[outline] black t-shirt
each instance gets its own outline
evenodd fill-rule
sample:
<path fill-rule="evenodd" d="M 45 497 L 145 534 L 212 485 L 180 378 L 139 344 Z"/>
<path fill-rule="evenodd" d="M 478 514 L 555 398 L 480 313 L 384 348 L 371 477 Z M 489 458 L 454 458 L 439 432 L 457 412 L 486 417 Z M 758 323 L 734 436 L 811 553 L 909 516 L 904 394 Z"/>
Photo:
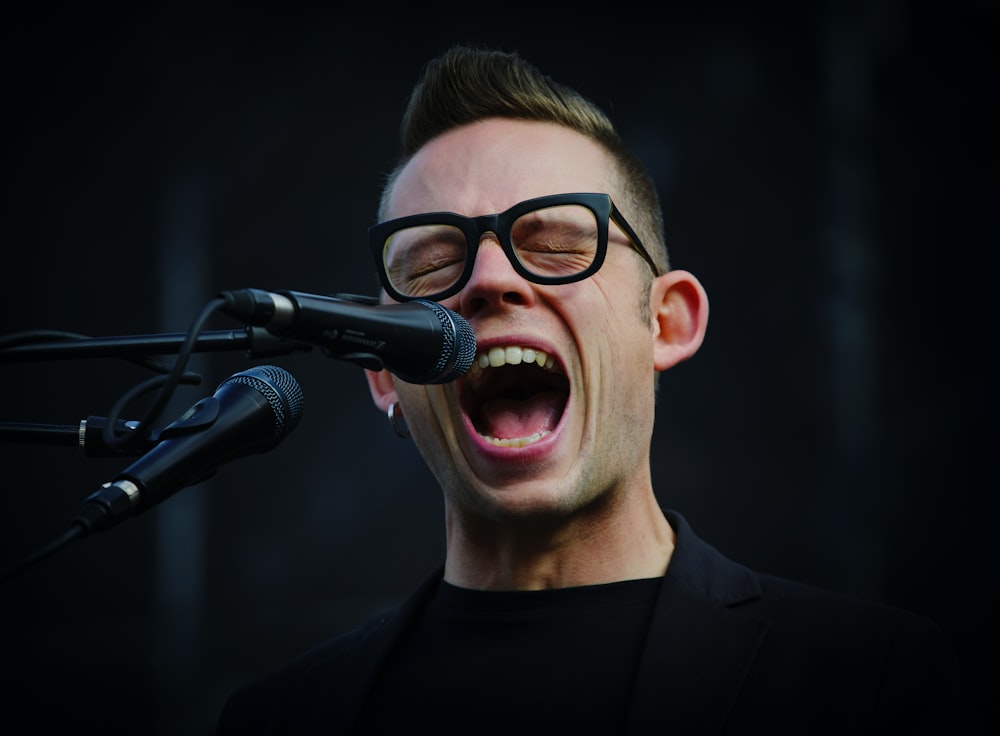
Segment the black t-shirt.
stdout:
<path fill-rule="evenodd" d="M 622 731 L 649 619 L 661 580 L 656 578 L 580 587 L 537 591 L 474 591 L 442 582 L 419 621 L 411 629 L 390 658 L 365 707 L 358 732 L 364 734 L 529 734 L 613 734 Z"/>

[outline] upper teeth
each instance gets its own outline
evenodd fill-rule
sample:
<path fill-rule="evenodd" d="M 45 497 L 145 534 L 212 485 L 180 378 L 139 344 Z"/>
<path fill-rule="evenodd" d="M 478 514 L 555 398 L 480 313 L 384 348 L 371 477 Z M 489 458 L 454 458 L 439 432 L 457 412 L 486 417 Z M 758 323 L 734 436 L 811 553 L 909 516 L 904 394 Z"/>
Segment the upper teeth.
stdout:
<path fill-rule="evenodd" d="M 543 351 L 531 348 L 523 348 L 519 346 L 512 346 L 502 347 L 496 346 L 484 351 L 478 351 L 476 360 L 471 367 L 471 372 L 475 373 L 486 367 L 497 367 L 505 365 L 517 365 L 523 363 L 534 363 L 543 368 L 552 369 L 555 365 L 554 359 Z"/>

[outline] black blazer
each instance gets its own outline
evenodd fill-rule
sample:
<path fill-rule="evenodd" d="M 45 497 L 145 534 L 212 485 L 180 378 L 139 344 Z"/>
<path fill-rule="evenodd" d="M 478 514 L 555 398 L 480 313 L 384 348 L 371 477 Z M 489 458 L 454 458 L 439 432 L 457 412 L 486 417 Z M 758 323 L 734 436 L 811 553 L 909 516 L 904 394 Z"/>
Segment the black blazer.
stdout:
<path fill-rule="evenodd" d="M 666 512 L 678 541 L 660 590 L 624 733 L 706 734 L 727 733 L 808 734 L 904 733 L 951 734 L 978 733 L 974 714 L 949 642 L 941 629 L 922 616 L 754 572 L 730 560 L 696 536 L 682 516 Z M 234 734 L 348 734 L 361 709 L 364 700 L 397 638 L 420 613 L 441 577 L 440 569 L 403 604 L 301 656 L 280 671 L 231 695 L 218 722 L 218 736 Z"/>

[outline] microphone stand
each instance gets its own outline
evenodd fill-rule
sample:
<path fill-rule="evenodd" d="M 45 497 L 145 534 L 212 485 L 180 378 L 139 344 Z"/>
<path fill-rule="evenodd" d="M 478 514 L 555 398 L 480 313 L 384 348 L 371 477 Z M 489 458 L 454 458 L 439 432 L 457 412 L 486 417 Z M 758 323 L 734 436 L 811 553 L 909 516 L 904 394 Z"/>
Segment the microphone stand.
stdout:
<path fill-rule="evenodd" d="M 36 360 L 98 358 L 112 357 L 134 360 L 151 355 L 177 354 L 189 337 L 188 333 L 167 333 L 96 338 L 51 331 L 29 331 L 0 338 L 0 363 L 24 362 Z M 100 435 L 106 425 L 105 417 L 92 416 L 77 425 L 25 424 L 0 421 L 0 441 L 80 446 L 87 456 L 133 455 L 142 453 L 135 448 L 109 448 L 101 442 Z M 262 327 L 248 326 L 238 330 L 210 331 L 197 335 L 191 352 L 231 351 L 244 350 L 251 359 L 312 351 L 312 344 L 277 337 Z M 135 422 L 129 423 L 116 420 L 115 431 L 125 431 L 134 428 Z"/>
<path fill-rule="evenodd" d="M 178 358 L 169 376 L 152 379 L 138 386 L 118 401 L 122 407 L 141 393 L 160 387 L 160 399 L 144 420 L 136 422 L 119 420 L 117 406 L 108 417 L 89 417 L 78 426 L 0 423 L 0 440 L 9 439 L 20 442 L 40 442 L 63 445 L 78 444 L 88 456 L 100 456 L 141 454 L 157 443 L 157 437 L 148 433 L 145 425 L 153 421 L 178 382 L 197 383 L 201 377 L 184 372 L 184 365 L 192 352 L 244 350 L 251 359 L 313 350 L 312 344 L 274 336 L 263 327 L 247 326 L 240 330 L 202 331 L 203 324 L 224 302 L 217 297 L 207 304 L 195 319 L 189 332 L 177 332 L 146 335 L 128 335 L 113 337 L 93 337 L 52 330 L 30 330 L 0 337 L 0 363 L 113 357 L 140 363 L 159 371 L 168 370 L 148 359 L 152 355 L 176 354 Z M 78 517 L 64 533 L 33 553 L 0 571 L 0 581 L 5 581 L 60 550 L 74 540 L 88 533 Z M 128 441 L 110 440 L 121 429 Z M 88 424 L 92 441 L 93 450 L 87 447 Z"/>
<path fill-rule="evenodd" d="M 13 344 L 5 347 L 0 340 L 0 362 L 22 362 L 36 360 L 115 357 L 122 358 L 133 358 L 148 355 L 177 354 L 189 333 L 162 333 L 156 334 L 96 338 L 78 336 L 68 339 Z M 312 344 L 276 337 L 262 327 L 249 326 L 239 330 L 208 331 L 198 335 L 192 352 L 230 351 L 245 350 L 249 358 L 271 357 L 312 350 Z M 8 335 L 7 341 L 14 341 L 12 337 Z M 32 333 L 23 333 L 27 338 Z"/>
<path fill-rule="evenodd" d="M 150 355 L 177 354 L 188 337 L 188 333 L 168 333 L 94 338 L 47 331 L 20 333 L 0 340 L 0 362 L 7 363 L 54 359 L 73 359 L 110 357 L 132 359 Z M 76 425 L 35 424 L 0 422 L 0 441 L 47 444 L 79 447 L 87 457 L 142 454 L 151 444 L 141 448 L 109 448 L 101 440 L 101 433 L 106 425 L 105 417 L 92 416 Z M 248 326 L 238 330 L 210 331 L 197 335 L 192 352 L 231 351 L 244 350 L 251 359 L 312 351 L 312 344 L 277 337 L 262 327 Z M 116 431 L 125 431 L 134 428 L 135 423 L 117 420 Z M 62 334 L 62 340 L 31 341 Z M 4 341 L 14 344 L 4 347 Z"/>
<path fill-rule="evenodd" d="M 151 438 L 141 443 L 127 443 L 120 447 L 109 447 L 103 440 L 103 434 L 108 422 L 106 417 L 92 415 L 74 425 L 35 423 L 0 422 L 0 442 L 13 442 L 25 444 L 39 444 L 77 447 L 85 457 L 139 456 L 156 445 L 156 440 Z M 139 422 L 134 420 L 129 421 L 117 420 L 115 424 L 115 432 L 119 435 L 129 432 L 137 428 Z"/>

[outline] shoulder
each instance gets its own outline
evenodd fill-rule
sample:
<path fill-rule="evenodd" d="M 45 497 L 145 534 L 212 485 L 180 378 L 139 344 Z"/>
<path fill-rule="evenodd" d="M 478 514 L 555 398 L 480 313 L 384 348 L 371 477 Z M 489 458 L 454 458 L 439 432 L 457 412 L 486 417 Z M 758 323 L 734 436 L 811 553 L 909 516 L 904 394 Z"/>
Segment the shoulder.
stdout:
<path fill-rule="evenodd" d="M 350 683 L 347 679 L 354 670 L 350 663 L 360 660 L 371 645 L 386 635 L 401 613 L 398 607 L 373 616 L 357 627 L 343 633 L 289 660 L 277 669 L 242 686 L 230 694 L 225 702 L 217 723 L 217 734 L 280 733 L 292 719 L 307 692 L 314 690 L 319 682 L 331 688 L 331 694 L 345 690 Z"/>
<path fill-rule="evenodd" d="M 733 617 L 758 623 L 765 632 L 759 654 L 778 653 L 790 664 L 808 667 L 848 665 L 872 669 L 885 667 L 888 661 L 905 653 L 941 663 L 951 657 L 951 644 L 944 630 L 927 616 L 887 604 L 750 569 L 729 559 L 697 536 L 679 515 L 674 514 L 671 520 L 678 530 L 677 567 L 673 574 L 683 585 L 688 594 L 723 608 Z"/>
<path fill-rule="evenodd" d="M 924 614 L 760 573 L 761 598 L 733 608 L 735 615 L 748 615 L 768 622 L 768 631 L 761 643 L 745 693 L 765 703 L 775 677 L 784 677 L 779 673 L 793 673 L 798 702 L 809 704 L 811 712 L 837 713 L 837 718 L 853 718 L 887 730 L 911 730 L 921 733 L 935 725 L 950 733 L 977 733 L 975 710 L 965 675 L 947 632 Z"/>
<path fill-rule="evenodd" d="M 771 636 L 805 642 L 811 641 L 822 642 L 834 651 L 847 652 L 860 648 L 867 651 L 877 651 L 880 657 L 888 656 L 894 651 L 921 651 L 928 657 L 946 657 L 951 649 L 949 639 L 942 627 L 925 615 L 898 607 L 766 574 L 756 573 L 761 589 L 761 596 L 733 609 L 737 614 L 742 612 L 771 621 Z"/>
<path fill-rule="evenodd" d="M 772 630 L 797 630 L 816 639 L 848 637 L 882 641 L 889 634 L 910 638 L 938 641 L 944 636 L 944 631 L 926 616 L 896 607 L 751 569 L 728 558 L 698 536 L 682 516 L 668 511 L 668 517 L 677 534 L 677 548 L 667 572 L 669 577 L 690 596 L 724 607 L 737 616 L 752 618 L 767 622 Z"/>
<path fill-rule="evenodd" d="M 665 587 L 660 606 L 665 616 L 681 596 L 689 613 L 683 620 L 686 625 L 704 627 L 711 621 L 718 631 L 740 630 L 745 643 L 753 641 L 752 654 L 746 654 L 745 678 L 736 710 L 751 723 L 781 713 L 785 722 L 806 723 L 818 713 L 827 713 L 831 725 L 850 725 L 846 732 L 863 723 L 885 726 L 912 725 L 917 732 L 930 724 L 948 726 L 944 730 L 957 734 L 976 730 L 968 725 L 975 721 L 965 677 L 948 634 L 935 621 L 921 613 L 750 569 L 725 557 L 695 534 L 682 518 L 675 514 L 670 518 L 679 534 L 673 584 Z"/>
<path fill-rule="evenodd" d="M 438 573 L 429 578 L 406 601 L 371 616 L 357 627 L 340 634 L 290 660 L 276 670 L 234 691 L 227 699 L 217 722 L 217 734 L 299 733 L 317 723 L 350 723 L 367 687 L 399 634 L 420 609 L 440 578 Z"/>

